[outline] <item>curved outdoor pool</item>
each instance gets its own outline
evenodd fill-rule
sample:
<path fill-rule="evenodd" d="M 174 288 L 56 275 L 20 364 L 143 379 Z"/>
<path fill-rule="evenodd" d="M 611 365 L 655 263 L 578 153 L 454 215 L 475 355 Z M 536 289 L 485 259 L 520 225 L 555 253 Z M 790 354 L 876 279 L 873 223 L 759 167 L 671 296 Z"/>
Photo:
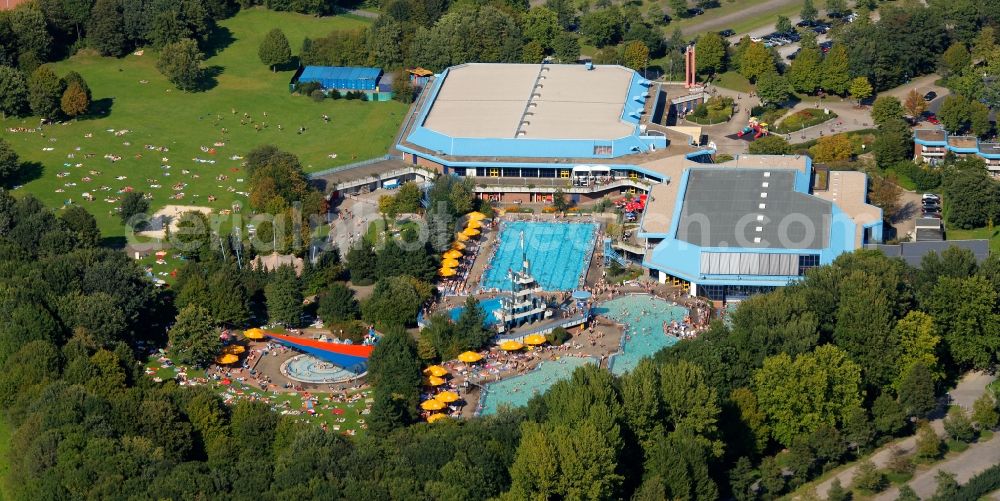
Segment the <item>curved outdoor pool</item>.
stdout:
<path fill-rule="evenodd" d="M 557 360 L 543 362 L 536 368 L 530 372 L 486 385 L 486 391 L 480 402 L 480 415 L 488 415 L 495 414 L 502 406 L 515 407 L 525 406 L 532 397 L 545 392 L 558 381 L 569 378 L 574 370 L 587 364 L 598 364 L 598 359 L 591 357 L 581 357 L 563 356 Z"/>
<path fill-rule="evenodd" d="M 321 384 L 338 383 L 345 382 L 358 377 L 363 374 L 350 371 L 306 354 L 302 354 L 293 357 L 283 363 L 281 367 L 281 372 L 290 379 L 304 383 Z"/>
<path fill-rule="evenodd" d="M 662 349 L 672 346 L 679 341 L 676 337 L 665 335 L 663 328 L 663 322 L 682 321 L 688 312 L 686 307 L 674 305 L 667 301 L 648 295 L 635 295 L 621 297 L 602 303 L 595 310 L 597 314 L 603 315 L 623 325 L 625 329 L 622 339 L 620 352 L 612 356 L 609 362 L 609 369 L 617 376 L 633 370 L 642 359 L 650 357 Z"/>

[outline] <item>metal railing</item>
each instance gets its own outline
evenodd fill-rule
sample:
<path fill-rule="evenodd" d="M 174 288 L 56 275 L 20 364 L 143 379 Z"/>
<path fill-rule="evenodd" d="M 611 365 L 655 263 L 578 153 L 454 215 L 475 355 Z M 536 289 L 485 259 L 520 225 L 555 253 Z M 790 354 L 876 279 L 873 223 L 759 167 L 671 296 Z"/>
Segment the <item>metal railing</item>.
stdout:
<path fill-rule="evenodd" d="M 371 165 L 376 163 L 393 159 L 400 159 L 402 158 L 391 154 L 387 154 L 382 156 L 368 159 L 322 170 L 314 173 L 308 174 L 308 177 L 312 178 L 321 177 L 330 174 L 354 169 Z"/>

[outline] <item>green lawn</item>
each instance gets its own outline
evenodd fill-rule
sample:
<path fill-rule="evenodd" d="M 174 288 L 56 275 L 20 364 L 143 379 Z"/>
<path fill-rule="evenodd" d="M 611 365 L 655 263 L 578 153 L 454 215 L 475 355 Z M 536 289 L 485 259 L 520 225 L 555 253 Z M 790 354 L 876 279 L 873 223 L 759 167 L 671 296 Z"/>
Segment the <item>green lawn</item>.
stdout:
<path fill-rule="evenodd" d="M 113 210 L 119 204 L 113 201 L 125 187 L 153 194 L 152 210 L 167 204 L 196 205 L 228 210 L 235 201 L 245 204 L 247 188 L 238 157 L 260 144 L 275 144 L 298 155 L 307 171 L 315 171 L 385 154 L 408 108 L 399 102 L 326 101 L 319 103 L 287 92 L 292 70 L 273 73 L 260 63 L 257 53 L 259 42 L 270 28 L 282 27 L 296 52 L 305 36 L 320 37 L 334 30 L 364 27 L 370 20 L 353 16 L 317 17 L 252 8 L 220 23 L 218 54 L 207 59 L 205 66 L 217 74 L 215 86 L 204 92 L 186 93 L 174 89 L 155 68 L 156 55 L 148 49 L 142 56 L 130 55 L 120 59 L 82 55 L 51 65 L 60 76 L 74 69 L 85 77 L 93 91 L 96 109 L 110 109 L 106 115 L 44 128 L 44 134 L 8 131 L 13 127 L 35 127 L 38 118 L 0 120 L 1 136 L 12 144 L 24 161 L 36 163 L 28 169 L 22 190 L 32 192 L 50 206 L 59 207 L 68 201 L 82 204 L 94 214 L 105 236 L 122 236 L 125 232 Z M 257 133 L 252 125 L 239 123 L 245 112 L 267 127 Z M 84 191 L 97 198 L 91 203 L 82 199 Z M 113 162 L 104 155 L 118 155 L 122 160 Z M 194 158 L 215 161 L 211 163 L 195 163 Z M 331 116 L 330 124 L 323 121 L 322 114 Z M 306 127 L 306 133 L 298 134 L 298 127 Z M 146 147 L 168 148 L 166 152 Z M 118 135 L 110 131 L 129 131 Z"/>
<path fill-rule="evenodd" d="M 947 239 L 952 240 L 979 239 L 989 239 L 991 252 L 1000 252 L 1000 229 L 994 228 L 992 229 L 982 228 L 967 230 L 948 228 L 946 229 Z"/>
<path fill-rule="evenodd" d="M 297 416 L 299 420 L 319 425 L 325 423 L 331 431 L 349 432 L 360 435 L 365 433 L 364 425 L 366 416 L 362 414 L 371 396 L 370 391 L 363 391 L 360 399 L 352 403 L 332 402 L 328 393 L 316 393 L 320 401 L 315 405 L 316 415 L 307 415 L 303 395 L 296 393 L 278 393 L 262 391 L 258 387 L 249 385 L 233 380 L 231 385 L 225 386 L 217 382 L 210 383 L 223 399 L 233 403 L 237 400 L 254 397 L 267 403 L 279 413 L 289 412 Z M 145 365 L 150 378 L 158 378 L 165 381 L 174 378 L 179 370 L 175 366 L 165 367 L 160 364 L 155 356 L 150 356 Z M 188 369 L 187 374 L 189 379 L 206 377 L 203 370 Z M 334 408 L 344 412 L 339 415 L 333 413 Z M 2 434 L 4 430 L 0 426 L 0 439 L 4 438 Z"/>
<path fill-rule="evenodd" d="M 779 15 L 790 17 L 798 14 L 802 5 L 802 0 L 798 0 L 786 6 L 775 9 L 761 9 L 760 5 L 768 0 L 741 0 L 737 2 L 731 2 L 723 0 L 720 7 L 706 10 L 704 15 L 683 19 L 671 16 L 675 19 L 664 28 L 668 36 L 679 27 L 687 39 L 691 39 L 707 31 L 690 31 L 689 27 L 695 26 L 709 19 L 739 12 L 744 13 L 738 20 L 719 28 L 709 31 L 720 31 L 726 29 L 732 29 L 741 34 L 776 21 Z"/>
<path fill-rule="evenodd" d="M 748 93 L 753 89 L 749 81 L 739 73 L 735 71 L 728 71 L 720 74 L 711 82 L 716 86 L 744 93 Z"/>

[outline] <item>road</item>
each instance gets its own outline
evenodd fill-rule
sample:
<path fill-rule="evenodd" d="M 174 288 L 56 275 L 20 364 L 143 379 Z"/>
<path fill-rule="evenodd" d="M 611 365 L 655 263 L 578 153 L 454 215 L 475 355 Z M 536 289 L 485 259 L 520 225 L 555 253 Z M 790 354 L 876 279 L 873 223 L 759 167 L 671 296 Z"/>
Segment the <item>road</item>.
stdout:
<path fill-rule="evenodd" d="M 967 450 L 959 455 L 936 464 L 930 468 L 917 474 L 908 484 L 921 498 L 928 499 L 934 494 L 937 484 L 935 477 L 941 469 L 955 474 L 958 483 L 963 484 L 969 481 L 973 476 L 994 465 L 1000 463 L 1000 434 L 996 434 L 989 440 L 984 442 L 972 444 Z M 898 496 L 898 487 L 893 487 L 881 493 L 873 499 L 877 501 L 892 501 Z"/>
<path fill-rule="evenodd" d="M 1000 433 L 991 440 L 971 447 L 964 454 L 940 463 L 939 465 L 950 465 L 947 469 L 959 475 L 959 481 L 966 480 L 980 471 L 1000 461 Z M 973 404 L 986 390 L 987 385 L 996 378 L 991 375 L 977 372 L 967 374 L 949 394 L 952 405 L 959 405 L 971 410 Z M 893 443 L 892 447 L 884 447 L 869 457 L 878 468 L 885 468 L 894 455 L 894 448 L 907 454 L 915 450 L 916 437 L 911 436 Z M 842 486 L 846 488 L 851 486 L 857 467 L 856 463 L 815 486 L 818 497 L 824 500 L 834 479 L 839 479 Z M 931 421 L 931 425 L 939 435 L 943 435 L 943 423 L 940 417 Z M 920 480 L 926 472 L 921 472 L 911 482 L 921 482 L 911 486 L 924 488 L 924 481 Z M 880 495 L 878 499 L 895 499 L 895 495 L 890 496 L 890 492 L 897 492 L 895 488 Z M 963 459 L 973 448 L 977 450 L 967 459 Z M 978 463 L 989 457 L 995 457 L 997 460 Z M 926 498 L 929 493 L 918 491 L 918 495 Z M 933 473 L 930 477 L 932 486 L 929 492 L 933 493 Z"/>
<path fill-rule="evenodd" d="M 737 11 L 727 14 L 708 18 L 703 21 L 692 24 L 681 31 L 686 35 L 708 31 L 721 31 L 745 17 L 748 13 L 741 11 Z M 789 5 L 801 3 L 801 0 L 769 0 L 751 8 L 755 14 L 759 12 L 772 10 L 777 11 Z M 705 16 L 711 16 L 711 10 L 707 10 Z M 773 31 L 773 23 L 770 29 L 764 33 Z"/>

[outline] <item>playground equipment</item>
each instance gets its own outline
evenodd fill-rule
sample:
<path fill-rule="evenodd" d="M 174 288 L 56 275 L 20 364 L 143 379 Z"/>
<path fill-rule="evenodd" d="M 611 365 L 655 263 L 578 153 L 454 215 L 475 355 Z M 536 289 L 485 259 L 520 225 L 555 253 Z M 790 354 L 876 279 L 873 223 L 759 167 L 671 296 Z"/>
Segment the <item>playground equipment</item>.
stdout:
<path fill-rule="evenodd" d="M 759 122 L 756 117 L 751 117 L 749 120 L 748 125 L 738 132 L 737 133 L 737 137 L 742 137 L 747 134 L 754 133 L 753 139 L 756 139 L 769 134 L 768 125 L 767 123 Z"/>
<path fill-rule="evenodd" d="M 613 239 L 609 238 L 604 238 L 604 247 L 603 251 L 604 257 L 604 263 L 606 267 L 613 261 L 624 267 L 628 265 L 629 261 L 616 251 L 611 244 Z"/>

